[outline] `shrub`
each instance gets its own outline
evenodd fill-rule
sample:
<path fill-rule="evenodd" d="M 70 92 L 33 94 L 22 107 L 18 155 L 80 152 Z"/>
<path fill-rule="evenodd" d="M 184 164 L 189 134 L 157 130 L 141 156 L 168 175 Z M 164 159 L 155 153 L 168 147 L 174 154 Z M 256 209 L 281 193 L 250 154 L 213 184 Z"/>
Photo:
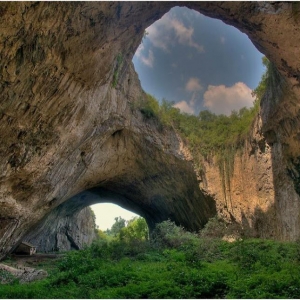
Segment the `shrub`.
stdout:
<path fill-rule="evenodd" d="M 128 298 L 296 298 L 300 298 L 300 280 L 299 245 L 295 243 L 279 242 L 268 240 L 250 239 L 229 243 L 216 238 L 199 236 L 187 232 L 169 220 L 157 225 L 155 243 L 150 247 L 148 241 L 139 240 L 139 244 L 134 245 L 125 241 L 115 239 L 111 242 L 98 241 L 91 246 L 79 251 L 72 251 L 65 254 L 55 266 L 55 270 L 47 279 L 22 285 L 18 283 L 0 285 L 0 298 Z"/>
<path fill-rule="evenodd" d="M 184 228 L 180 226 L 176 226 L 175 222 L 168 220 L 161 223 L 157 224 L 151 236 L 151 242 L 154 247 L 161 248 L 178 248 L 188 244 L 191 245 L 194 243 L 197 243 L 198 239 L 197 235 L 193 233 L 184 230 Z"/>
<path fill-rule="evenodd" d="M 147 118 L 158 118 L 159 110 L 159 104 L 157 100 L 152 95 L 148 94 L 146 94 L 146 99 L 143 100 L 145 101 L 141 101 L 139 105 L 140 106 L 139 108 L 143 115 Z"/>
<path fill-rule="evenodd" d="M 242 235 L 244 235 L 243 231 L 241 227 L 238 223 L 228 223 L 224 221 L 224 220 L 217 216 L 215 216 L 208 221 L 202 230 L 200 230 L 200 236 L 204 238 L 222 238 L 225 236 L 231 236 L 235 238 L 235 239 L 239 239 Z"/>
<path fill-rule="evenodd" d="M 122 67 L 123 63 L 123 58 L 122 54 L 119 53 L 116 58 L 116 63 L 115 70 L 113 76 L 112 86 L 115 88 L 117 85 L 120 73 L 120 71 Z"/>
<path fill-rule="evenodd" d="M 148 240 L 149 234 L 148 226 L 145 219 L 141 217 L 135 217 L 128 221 L 127 226 L 121 229 L 119 233 L 119 239 L 123 241 L 129 242 L 134 241 L 144 241 Z"/>

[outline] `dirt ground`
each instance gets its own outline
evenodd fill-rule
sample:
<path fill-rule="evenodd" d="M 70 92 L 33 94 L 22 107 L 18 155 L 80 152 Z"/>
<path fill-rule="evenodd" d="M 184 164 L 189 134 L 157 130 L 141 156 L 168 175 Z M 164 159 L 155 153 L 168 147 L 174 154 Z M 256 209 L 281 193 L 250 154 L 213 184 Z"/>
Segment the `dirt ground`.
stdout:
<path fill-rule="evenodd" d="M 60 258 L 64 254 L 55 254 L 39 253 L 35 253 L 37 254 L 29 255 L 19 255 L 13 254 L 8 258 L 1 263 L 17 268 L 25 267 L 38 268 L 48 266 L 51 268 L 52 262 Z"/>

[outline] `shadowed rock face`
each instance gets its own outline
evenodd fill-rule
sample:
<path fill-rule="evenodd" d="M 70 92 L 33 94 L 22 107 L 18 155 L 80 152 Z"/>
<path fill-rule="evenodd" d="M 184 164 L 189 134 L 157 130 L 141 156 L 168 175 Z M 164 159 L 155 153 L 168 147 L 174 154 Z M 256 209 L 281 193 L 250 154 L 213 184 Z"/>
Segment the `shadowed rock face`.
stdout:
<path fill-rule="evenodd" d="M 194 211 L 203 209 L 201 201 L 205 201 L 212 204 L 211 211 L 214 211 L 214 202 L 200 195 L 193 195 L 201 203 L 192 202 L 191 209 L 184 207 L 186 204 L 183 198 L 176 202 L 176 198 L 166 185 L 165 191 L 150 197 L 150 204 L 135 198 L 135 195 L 140 195 L 141 192 L 133 190 L 134 194 L 129 198 L 130 195 L 124 196 L 127 192 L 126 187 L 122 194 L 117 192 L 98 187 L 82 192 L 66 201 L 54 209 L 39 222 L 23 239 L 37 246 L 37 250 L 41 252 L 66 251 L 74 249 L 81 249 L 86 245 L 90 245 L 95 238 L 95 227 L 94 218 L 89 207 L 85 207 L 98 203 L 109 202 L 114 203 L 132 211 L 144 217 L 147 221 L 150 231 L 154 228 L 155 224 L 171 218 L 184 225 L 189 226 L 188 228 L 196 230 L 203 226 L 203 220 L 205 220 L 205 215 L 200 213 L 193 217 Z M 165 203 L 164 199 L 167 199 L 166 193 L 174 196 L 173 203 Z M 189 189 L 194 189 L 193 185 L 197 187 L 197 182 L 187 186 L 186 194 L 188 197 Z M 147 189 L 151 190 L 153 188 L 148 185 Z M 176 173 L 173 177 L 178 178 Z M 188 221 L 189 217 L 194 220 Z"/>
<path fill-rule="evenodd" d="M 90 246 L 96 237 L 95 230 L 95 218 L 90 207 L 81 208 L 77 205 L 76 209 L 72 209 L 69 205 L 65 205 L 66 203 L 63 204 L 52 210 L 47 216 L 43 218 L 41 222 L 24 237 L 23 240 L 29 242 L 37 247 L 37 252 L 58 252 L 83 249 L 86 246 Z"/>
<path fill-rule="evenodd" d="M 299 102 L 300 38 L 298 20 L 298 6 L 290 3 L 238 2 L 161 2 L 59 2 L 2 2 L 0 6 L 1 25 L 0 42 L 0 76 L 1 80 L 0 125 L 1 142 L 0 147 L 0 258 L 6 254 L 52 210 L 68 200 L 80 197 L 84 191 L 95 191 L 102 200 L 103 190 L 123 197 L 112 197 L 114 202 L 119 201 L 145 216 L 150 227 L 156 222 L 168 218 L 193 230 L 200 228 L 216 211 L 216 204 L 212 195 L 201 192 L 192 164 L 180 139 L 171 129 L 161 129 L 154 120 L 145 119 L 135 107 L 135 103 L 145 96 L 131 62 L 134 53 L 140 43 L 145 29 L 175 5 L 185 5 L 211 17 L 218 18 L 246 33 L 260 51 L 267 55 L 285 78 L 289 97 L 280 97 L 274 102 L 269 100 L 262 104 L 262 131 L 274 149 L 274 178 L 288 169 L 294 174 L 284 182 L 291 187 L 287 196 L 293 194 L 293 201 L 297 201 L 299 142 Z M 293 226 L 297 228 L 299 211 L 298 207 L 286 201 L 280 219 L 288 223 L 288 211 L 293 211 Z M 276 197 L 280 203 L 282 195 L 276 192 L 278 180 L 274 179 Z"/>

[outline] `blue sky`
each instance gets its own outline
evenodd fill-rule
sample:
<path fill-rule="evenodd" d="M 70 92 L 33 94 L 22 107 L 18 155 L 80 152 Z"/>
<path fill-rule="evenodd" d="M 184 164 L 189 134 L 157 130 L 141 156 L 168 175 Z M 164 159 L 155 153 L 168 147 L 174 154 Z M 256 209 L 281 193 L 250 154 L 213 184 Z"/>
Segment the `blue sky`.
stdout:
<path fill-rule="evenodd" d="M 133 59 L 134 64 L 144 90 L 153 95 L 159 100 L 163 98 L 176 102 L 175 106 L 186 112 L 197 114 L 203 109 L 208 109 L 217 114 L 223 113 L 228 115 L 233 109 L 237 110 L 245 106 L 250 107 L 254 100 L 251 95 L 251 91 L 257 86 L 264 69 L 261 61 L 262 55 L 254 46 L 247 36 L 235 28 L 226 24 L 219 20 L 208 18 L 192 10 L 176 7 L 152 25 L 146 30 L 149 34 L 144 38 Z M 114 222 L 114 218 L 120 216 L 127 220 L 136 215 L 117 206 L 109 203 L 95 205 L 92 207 L 96 215 L 96 223 L 102 231 L 111 227 Z"/>
<path fill-rule="evenodd" d="M 247 36 L 235 28 L 226 24 L 219 20 L 206 17 L 193 10 L 175 7 L 147 29 L 148 35 L 144 38 L 133 59 L 134 64 L 144 90 L 153 95 L 159 100 L 163 98 L 175 102 L 177 107 L 187 112 L 198 114 L 199 110 L 208 109 L 216 113 L 223 113 L 228 114 L 234 109 L 239 109 L 244 106 L 251 106 L 253 101 L 251 92 L 257 85 L 264 70 L 261 60 L 263 55 L 257 50 Z"/>

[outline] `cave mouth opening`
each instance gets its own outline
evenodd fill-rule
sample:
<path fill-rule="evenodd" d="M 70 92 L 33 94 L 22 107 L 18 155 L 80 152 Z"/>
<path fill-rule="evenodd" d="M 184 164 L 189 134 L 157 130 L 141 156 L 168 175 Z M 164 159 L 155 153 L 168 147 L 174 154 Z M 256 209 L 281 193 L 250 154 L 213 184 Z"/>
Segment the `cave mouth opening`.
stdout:
<path fill-rule="evenodd" d="M 135 230 L 134 233 L 145 233 L 140 237 L 148 239 L 149 235 L 149 218 L 147 218 L 147 213 L 143 216 L 143 210 L 138 207 L 127 198 L 117 193 L 101 188 L 95 188 L 90 190 L 86 190 L 72 197 L 55 208 L 48 214 L 35 226 L 34 230 L 30 230 L 24 238 L 24 241 L 36 246 L 39 252 L 57 252 L 82 249 L 87 245 L 91 245 L 95 239 L 105 237 L 108 241 L 112 238 L 119 238 L 120 230 L 124 227 L 129 227 L 128 230 L 123 231 L 125 238 L 129 239 L 132 237 L 131 233 L 134 228 L 142 228 L 139 232 Z M 137 221 L 142 226 L 135 226 Z M 118 230 L 112 230 L 113 227 Z"/>
<path fill-rule="evenodd" d="M 262 61 L 263 54 L 257 50 L 248 36 L 233 26 L 225 24 L 220 20 L 207 17 L 195 10 L 176 6 L 145 30 L 144 37 L 133 58 L 133 62 L 141 82 L 142 88 L 148 93 L 152 95 L 160 102 L 164 99 L 174 103 L 173 106 L 185 113 L 197 115 L 203 110 L 208 110 L 217 115 L 221 114 L 230 115 L 233 110 L 238 111 L 244 107 L 251 108 L 255 99 L 252 92 L 258 85 L 265 70 Z"/>
<path fill-rule="evenodd" d="M 95 215 L 95 220 L 96 228 L 102 230 L 100 231 L 105 231 L 110 230 L 113 225 L 116 221 L 117 218 L 125 220 L 127 223 L 134 218 L 138 218 L 141 217 L 141 216 L 116 204 L 108 202 L 104 202 L 106 203 L 102 203 L 91 205 L 90 207 L 93 211 Z"/>

